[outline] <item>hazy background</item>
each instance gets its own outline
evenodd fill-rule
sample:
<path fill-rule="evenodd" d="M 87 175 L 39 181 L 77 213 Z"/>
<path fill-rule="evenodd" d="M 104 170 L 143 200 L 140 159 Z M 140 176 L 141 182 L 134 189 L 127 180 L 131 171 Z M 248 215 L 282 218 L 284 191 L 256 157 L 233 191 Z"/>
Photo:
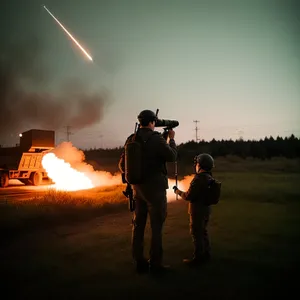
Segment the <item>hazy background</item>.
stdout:
<path fill-rule="evenodd" d="M 56 129 L 57 142 L 67 139 L 66 126 L 70 126 L 70 138 L 74 145 L 84 148 L 122 146 L 127 136 L 133 131 L 137 114 L 142 110 L 160 108 L 160 118 L 177 119 L 181 126 L 176 129 L 176 142 L 185 142 L 196 138 L 194 120 L 198 120 L 198 138 L 207 140 L 216 139 L 258 139 L 267 136 L 300 136 L 300 79 L 299 6 L 296 1 L 273 0 L 250 1 L 165 1 L 61 0 L 29 1 L 5 0 L 1 2 L 0 15 L 1 61 L 0 68 L 0 144 L 13 144 L 18 142 L 18 133 L 32 128 Z M 94 58 L 94 62 L 90 62 L 70 40 L 45 10 L 44 4 L 70 31 Z"/>

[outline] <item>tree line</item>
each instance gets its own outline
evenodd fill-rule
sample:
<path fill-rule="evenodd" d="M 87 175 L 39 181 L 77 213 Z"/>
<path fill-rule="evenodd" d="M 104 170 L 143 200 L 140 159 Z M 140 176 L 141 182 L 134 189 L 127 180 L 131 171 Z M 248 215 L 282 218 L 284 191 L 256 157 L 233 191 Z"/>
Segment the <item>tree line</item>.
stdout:
<path fill-rule="evenodd" d="M 203 140 L 199 142 L 192 141 L 179 145 L 179 156 L 183 158 L 187 157 L 187 159 L 194 155 L 205 152 L 211 154 L 215 158 L 220 156 L 225 157 L 229 155 L 237 156 L 243 158 L 251 157 L 265 160 L 273 157 L 300 158 L 300 139 L 292 135 L 284 138 L 278 136 L 275 140 L 272 136 L 257 140 L 244 140 L 240 139 L 235 141 L 231 140 L 216 140 L 214 139 L 208 142 Z"/>
<path fill-rule="evenodd" d="M 229 155 L 237 156 L 243 158 L 251 157 L 265 160 L 273 157 L 300 158 L 300 139 L 296 137 L 293 134 L 289 137 L 282 138 L 282 137 L 273 138 L 272 136 L 257 140 L 241 140 L 243 139 L 235 140 L 217 140 L 213 139 L 210 141 L 206 141 L 202 140 L 198 142 L 194 141 L 190 141 L 178 145 L 178 155 L 179 160 L 185 160 L 190 161 L 194 156 L 205 152 L 210 154 L 215 158 L 220 156 L 225 157 Z M 117 147 L 119 148 L 107 149 L 90 149 L 84 151 L 87 157 L 97 152 L 98 155 L 112 158 L 116 158 L 120 156 L 123 147 Z"/>

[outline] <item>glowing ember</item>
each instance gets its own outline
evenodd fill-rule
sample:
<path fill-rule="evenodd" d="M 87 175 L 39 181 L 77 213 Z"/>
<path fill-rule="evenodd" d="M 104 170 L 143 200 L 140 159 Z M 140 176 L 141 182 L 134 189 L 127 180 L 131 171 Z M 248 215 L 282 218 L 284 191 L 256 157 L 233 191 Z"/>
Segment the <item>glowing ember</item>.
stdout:
<path fill-rule="evenodd" d="M 42 164 L 44 168 L 47 172 L 49 177 L 55 182 L 55 188 L 59 190 L 71 191 L 89 189 L 94 187 L 92 181 L 82 172 L 80 172 L 72 168 L 69 163 L 65 162 L 64 160 L 59 158 L 53 153 L 48 153 L 43 157 Z"/>

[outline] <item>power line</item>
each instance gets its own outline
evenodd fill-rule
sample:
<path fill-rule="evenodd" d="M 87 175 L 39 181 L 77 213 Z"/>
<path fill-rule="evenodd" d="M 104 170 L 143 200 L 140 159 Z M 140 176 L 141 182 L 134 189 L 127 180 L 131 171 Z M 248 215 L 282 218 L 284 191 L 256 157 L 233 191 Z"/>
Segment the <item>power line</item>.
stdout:
<path fill-rule="evenodd" d="M 198 130 L 197 123 L 200 121 L 197 120 L 192 121 L 195 123 L 196 138 L 196 142 L 198 142 L 199 141 L 198 136 Z"/>

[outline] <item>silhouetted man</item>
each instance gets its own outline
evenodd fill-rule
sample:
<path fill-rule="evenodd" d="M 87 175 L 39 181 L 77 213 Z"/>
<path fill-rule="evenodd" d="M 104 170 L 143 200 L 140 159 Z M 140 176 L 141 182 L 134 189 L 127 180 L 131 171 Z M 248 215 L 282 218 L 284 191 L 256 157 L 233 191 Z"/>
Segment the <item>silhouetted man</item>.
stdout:
<path fill-rule="evenodd" d="M 163 226 L 166 218 L 167 210 L 167 202 L 166 189 L 168 189 L 168 182 L 166 162 L 175 162 L 178 155 L 174 138 L 175 133 L 172 129 L 168 131 L 169 144 L 159 132 L 154 131 L 155 125 L 157 118 L 154 112 L 150 110 L 143 110 L 138 116 L 140 126 L 136 134 L 136 140 L 140 140 L 143 145 L 142 166 L 143 166 L 142 183 L 132 185 L 134 196 L 136 202 L 133 220 L 132 241 L 132 255 L 135 262 L 137 272 L 142 273 L 149 271 L 155 273 L 166 270 L 162 263 L 163 258 L 162 235 Z M 148 214 L 149 214 L 152 234 L 151 238 L 150 255 L 149 262 L 144 256 L 144 233 Z M 123 151 L 119 163 L 119 169 L 123 174 L 125 171 L 125 151 Z M 133 136 L 132 134 L 128 138 L 125 144 L 124 149 Z"/>

